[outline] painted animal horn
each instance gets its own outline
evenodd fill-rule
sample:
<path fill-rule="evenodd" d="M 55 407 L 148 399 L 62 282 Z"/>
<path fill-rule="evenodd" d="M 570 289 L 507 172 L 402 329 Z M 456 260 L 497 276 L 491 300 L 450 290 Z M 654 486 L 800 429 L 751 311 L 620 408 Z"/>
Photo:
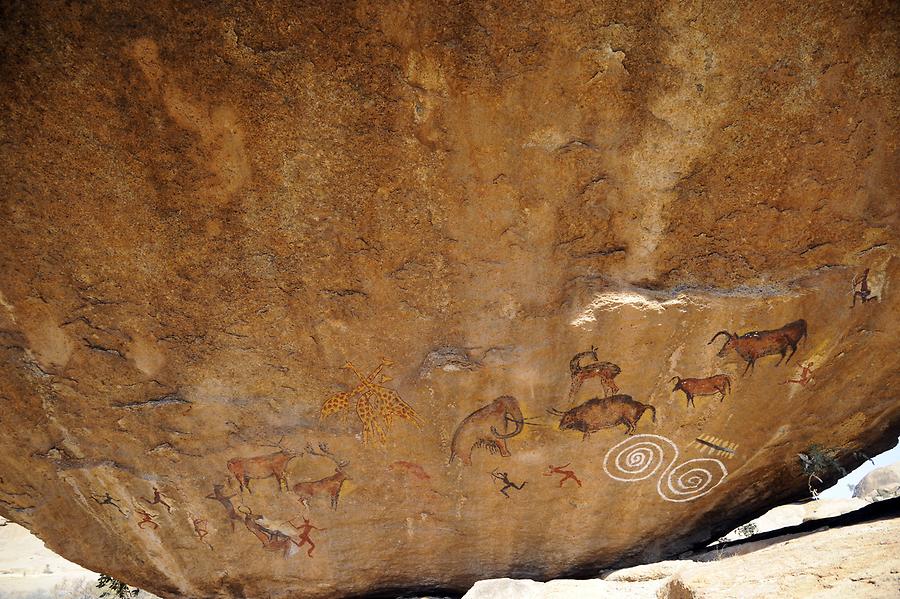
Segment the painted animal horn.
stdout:
<path fill-rule="evenodd" d="M 722 330 L 716 333 L 708 343 L 708 345 L 713 343 L 718 336 L 720 335 L 724 335 L 730 339 L 733 337 L 732 334 L 727 331 Z"/>

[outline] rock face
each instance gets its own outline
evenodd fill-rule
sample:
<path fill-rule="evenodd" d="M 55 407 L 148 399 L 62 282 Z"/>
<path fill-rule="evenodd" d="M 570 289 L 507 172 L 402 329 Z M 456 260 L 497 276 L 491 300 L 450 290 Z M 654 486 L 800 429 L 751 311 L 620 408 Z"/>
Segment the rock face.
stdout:
<path fill-rule="evenodd" d="M 797 453 L 822 455 L 848 468 L 893 443 L 900 432 L 897 259 L 898 4 L 889 2 L 768 4 L 563 2 L 456 3 L 408 2 L 172 4 L 35 2 L 2 7 L 2 183 L 0 267 L 0 514 L 27 526 L 64 557 L 168 597 L 320 597 L 407 588 L 462 589 L 491 576 L 549 577 L 661 558 L 717 537 L 778 503 L 809 495 L 808 485 L 836 478 L 837 467 L 803 472 Z"/>
<path fill-rule="evenodd" d="M 874 500 L 880 500 L 900 494 L 900 462 L 874 469 L 861 480 L 854 489 L 853 496 L 871 501 Z"/>
<path fill-rule="evenodd" d="M 780 537 L 765 542 L 756 547 L 742 547 L 741 553 L 710 553 L 691 560 L 669 561 L 615 571 L 601 580 L 558 580 L 542 583 L 526 580 L 491 580 L 478 582 L 463 599 L 575 599 L 587 597 L 620 597 L 624 599 L 740 599 L 778 597 L 797 597 L 838 598 L 845 597 L 878 599 L 895 596 L 900 585 L 900 519 L 866 523 L 808 534 Z"/>

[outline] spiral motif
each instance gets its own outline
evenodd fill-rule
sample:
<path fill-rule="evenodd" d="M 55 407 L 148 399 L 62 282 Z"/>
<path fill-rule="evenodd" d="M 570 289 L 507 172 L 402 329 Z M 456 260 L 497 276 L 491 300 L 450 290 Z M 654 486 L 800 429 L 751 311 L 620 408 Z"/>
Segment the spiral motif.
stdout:
<path fill-rule="evenodd" d="M 664 462 L 666 451 L 661 444 L 669 444 L 676 458 L 678 454 L 677 446 L 668 439 L 657 435 L 645 434 L 639 434 L 631 437 L 615 445 L 608 451 L 604 460 L 604 471 L 613 479 L 626 482 L 632 482 L 646 479 L 654 475 Z"/>
<path fill-rule="evenodd" d="M 720 460 L 709 458 L 699 458 L 687 460 L 677 465 L 679 453 L 677 446 L 669 439 L 658 435 L 640 434 L 631 437 L 613 446 L 606 454 L 603 465 L 605 472 L 613 479 L 625 482 L 635 482 L 652 477 L 666 462 L 666 453 L 670 448 L 672 456 L 659 476 L 657 490 L 662 499 L 672 502 L 684 502 L 696 499 L 706 494 L 723 481 L 727 475 L 727 470 Z"/>
<path fill-rule="evenodd" d="M 670 470 L 660 478 L 658 485 L 658 492 L 664 499 L 674 502 L 683 502 L 690 501 L 708 493 L 725 479 L 727 475 L 727 470 L 721 461 L 711 458 L 698 458 L 685 461 Z M 662 488 L 664 479 L 666 483 L 666 489 Z"/>

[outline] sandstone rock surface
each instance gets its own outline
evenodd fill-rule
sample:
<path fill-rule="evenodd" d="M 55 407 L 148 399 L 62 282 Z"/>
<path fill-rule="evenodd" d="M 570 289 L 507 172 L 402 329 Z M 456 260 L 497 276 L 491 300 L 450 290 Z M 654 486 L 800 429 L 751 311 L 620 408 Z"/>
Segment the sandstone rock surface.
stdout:
<path fill-rule="evenodd" d="M 898 275 L 898 4 L 889 2 L 791 3 L 540 1 L 489 3 L 378 2 L 88 3 L 35 0 L 0 7 L 0 183 L 0 514 L 30 528 L 62 556 L 166 597 L 324 597 L 393 589 L 463 589 L 491 575 L 547 578 L 664 558 L 709 541 L 777 504 L 807 496 L 812 481 L 796 456 L 819 446 L 847 469 L 896 441 L 900 428 L 897 279 Z M 747 335 L 796 323 L 776 335 Z M 726 375 L 706 383 L 672 381 Z M 827 483 L 838 470 L 816 472 Z"/>

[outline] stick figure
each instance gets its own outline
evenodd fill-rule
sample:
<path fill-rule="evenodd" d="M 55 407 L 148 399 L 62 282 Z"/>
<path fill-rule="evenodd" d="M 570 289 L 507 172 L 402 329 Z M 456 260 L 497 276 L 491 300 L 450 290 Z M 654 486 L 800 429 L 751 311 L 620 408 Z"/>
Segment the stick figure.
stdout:
<path fill-rule="evenodd" d="M 98 505 L 111 505 L 117 509 L 122 515 L 127 517 L 126 513 L 122 509 L 116 502 L 118 500 L 112 497 L 107 491 L 104 496 L 99 500 L 92 492 L 91 497 Z"/>
<path fill-rule="evenodd" d="M 205 541 L 204 537 L 209 534 L 207 527 L 208 522 L 204 519 L 197 518 L 192 515 L 190 516 L 195 533 L 201 542 L 202 542 L 212 549 L 212 547 L 209 543 Z"/>
<path fill-rule="evenodd" d="M 566 465 L 560 466 L 556 466 L 548 465 L 549 471 L 543 474 L 545 476 L 552 476 L 555 474 L 559 474 L 564 475 L 562 479 L 559 480 L 559 486 L 562 487 L 565 481 L 570 479 L 577 483 L 580 488 L 583 484 L 576 476 L 573 470 L 562 470 L 570 465 L 568 462 Z"/>
<path fill-rule="evenodd" d="M 294 541 L 298 548 L 299 548 L 308 543 L 310 547 L 308 551 L 308 556 L 311 557 L 315 546 L 309 535 L 312 530 L 326 531 L 327 529 L 316 527 L 310 524 L 310 522 L 306 517 L 302 517 L 304 524 L 300 526 L 298 526 L 291 521 L 288 521 L 289 524 L 299 531 L 299 541 Z"/>
<path fill-rule="evenodd" d="M 491 477 L 504 483 L 504 487 L 500 488 L 500 492 L 509 499 L 509 496 L 506 490 L 511 487 L 517 490 L 520 490 L 528 483 L 525 481 L 519 485 L 517 485 L 509 480 L 507 472 L 497 472 L 496 469 L 491 472 Z"/>
<path fill-rule="evenodd" d="M 138 523 L 138 527 L 142 529 L 144 528 L 143 524 L 148 524 L 152 525 L 154 530 L 159 528 L 159 524 L 153 520 L 155 516 L 151 514 L 140 508 L 136 508 L 136 511 L 144 518 Z"/>
<path fill-rule="evenodd" d="M 164 495 L 162 495 L 158 489 L 154 487 L 153 489 L 154 495 L 154 499 L 151 501 L 143 497 L 139 498 L 149 505 L 161 504 L 166 507 L 170 514 L 173 508 L 163 499 Z"/>
<path fill-rule="evenodd" d="M 813 380 L 811 376 L 813 363 L 809 361 L 809 363 L 802 365 L 802 370 L 799 379 L 790 379 L 781 383 L 783 384 L 792 383 L 799 384 L 804 387 Z"/>
<path fill-rule="evenodd" d="M 857 297 L 861 298 L 862 304 L 872 300 L 878 300 L 877 296 L 872 296 L 870 288 L 868 286 L 868 277 L 869 269 L 867 268 L 860 276 L 853 279 L 853 286 L 854 290 L 853 295 L 853 301 L 851 305 L 851 308 L 855 306 Z M 859 289 L 855 288 L 859 285 Z"/>

